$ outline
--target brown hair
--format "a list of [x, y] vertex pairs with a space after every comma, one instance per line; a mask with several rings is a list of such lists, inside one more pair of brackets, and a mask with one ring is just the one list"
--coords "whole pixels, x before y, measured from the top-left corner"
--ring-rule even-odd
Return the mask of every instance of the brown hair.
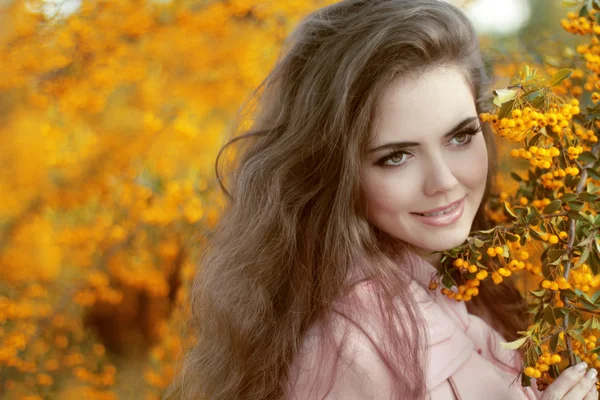
[[[333, 303], [348, 287], [347, 277], [352, 266], [376, 283], [380, 310], [385, 317], [390, 349], [381, 353], [393, 374], [397, 398], [425, 399], [426, 345], [422, 321], [408, 287], [406, 276], [398, 271], [398, 257], [408, 248], [368, 223], [360, 193], [360, 167], [377, 113], [377, 101], [392, 80], [414, 76], [439, 66], [455, 66], [464, 76], [473, 91], [478, 113], [484, 111], [487, 78], [474, 28], [458, 8], [438, 0], [346, 0], [318, 10], [306, 17], [288, 39], [280, 60], [254, 95], [257, 99], [254, 126], [225, 145], [217, 158], [217, 167], [223, 150], [243, 138], [245, 143], [230, 174], [230, 192], [222, 186], [229, 199], [218, 225], [210, 232], [207, 246], [201, 258], [191, 293], [193, 316], [192, 325], [198, 338], [172, 388], [182, 399], [284, 399], [287, 372], [309, 327], [321, 320], [327, 328], [327, 317], [333, 310]], [[498, 286], [484, 281], [479, 295], [467, 304], [470, 311], [482, 317], [510, 341], [524, 326], [522, 297], [510, 281]], [[495, 144], [490, 129], [483, 126], [490, 162], [486, 193], [473, 224], [473, 229], [487, 228], [483, 207], [494, 184]]]

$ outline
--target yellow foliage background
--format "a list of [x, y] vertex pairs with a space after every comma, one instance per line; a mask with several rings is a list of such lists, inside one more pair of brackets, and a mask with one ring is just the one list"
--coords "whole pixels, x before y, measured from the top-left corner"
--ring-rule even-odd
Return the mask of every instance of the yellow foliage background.
[[175, 372], [184, 341], [193, 339], [179, 334], [184, 321], [187, 290], [203, 240], [203, 232], [215, 223], [222, 203], [213, 178], [216, 153], [229, 134], [231, 120], [252, 89], [256, 88], [274, 63], [283, 38], [302, 16], [326, 3], [321, 1], [272, 1], [256, 4], [246, 1], [188, 1], [84, 0], [75, 13], [48, 15], [48, 2], [16, 0], [0, 2], [0, 307], [0, 397], [29, 399], [50, 398], [159, 398]]
[[0, 0], [0, 399], [103, 399], [126, 398], [159, 399], [176, 371], [182, 348], [193, 340], [193, 333], [180, 333], [187, 316], [186, 302], [196, 260], [201, 251], [204, 232], [216, 222], [223, 202], [214, 177], [214, 161], [220, 146], [230, 137], [233, 118], [252, 90], [257, 87], [275, 62], [283, 39], [303, 16], [333, 0], [286, 0], [254, 2], [242, 0], [84, 0], [74, 13], [49, 15], [47, 0]]

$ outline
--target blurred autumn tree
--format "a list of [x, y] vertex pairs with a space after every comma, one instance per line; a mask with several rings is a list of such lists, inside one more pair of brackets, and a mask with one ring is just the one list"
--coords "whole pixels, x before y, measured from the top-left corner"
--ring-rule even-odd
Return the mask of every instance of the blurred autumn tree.
[[[0, 398], [158, 398], [172, 377], [183, 342], [181, 332], [186, 291], [205, 232], [217, 219], [221, 202], [213, 181], [215, 156], [228, 131], [230, 121], [251, 90], [258, 86], [275, 60], [282, 39], [302, 16], [326, 3], [318, 0], [265, 2], [255, 5], [247, 1], [199, 1], [85, 0], [74, 13], [48, 15], [48, 1], [0, 1], [0, 283]], [[126, 372], [131, 364], [144, 369], [144, 378]]]

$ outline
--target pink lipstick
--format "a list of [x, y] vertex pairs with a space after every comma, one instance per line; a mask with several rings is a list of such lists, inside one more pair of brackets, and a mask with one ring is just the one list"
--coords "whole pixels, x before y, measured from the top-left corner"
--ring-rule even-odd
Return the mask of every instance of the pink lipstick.
[[441, 207], [426, 211], [422, 213], [410, 213], [418, 220], [428, 225], [439, 227], [450, 225], [458, 220], [462, 216], [464, 209], [464, 196], [463, 198], [444, 207]]

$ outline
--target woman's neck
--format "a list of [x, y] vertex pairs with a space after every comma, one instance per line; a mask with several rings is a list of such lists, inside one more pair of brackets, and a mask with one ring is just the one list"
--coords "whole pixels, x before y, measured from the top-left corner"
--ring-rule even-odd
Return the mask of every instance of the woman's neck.
[[437, 270], [441, 265], [441, 254], [437, 253], [434, 254], [433, 255], [431, 251], [423, 250], [424, 251], [419, 251], [418, 255], [423, 259], [434, 266]]

